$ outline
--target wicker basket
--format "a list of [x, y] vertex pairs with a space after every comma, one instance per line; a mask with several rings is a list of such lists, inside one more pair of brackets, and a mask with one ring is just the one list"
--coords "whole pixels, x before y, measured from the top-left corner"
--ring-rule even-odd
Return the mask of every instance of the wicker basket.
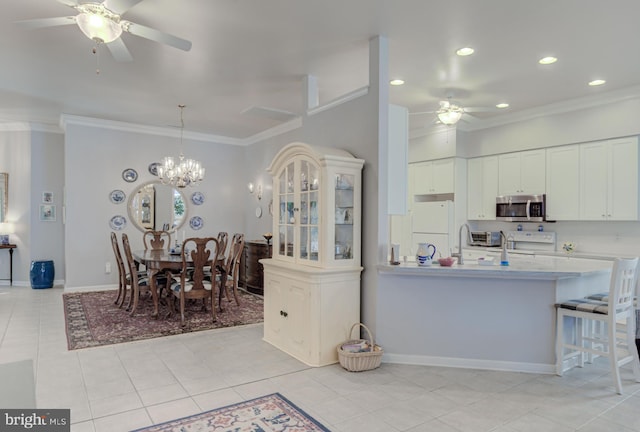
[[[348, 340], [338, 345], [337, 349], [339, 361], [342, 367], [351, 372], [357, 372], [375, 369], [380, 366], [382, 358], [383, 352], [382, 348], [375, 344], [374, 340], [370, 331], [363, 323], [357, 323], [352, 326], [349, 335], [350, 337], [356, 327], [361, 327], [365, 329], [370, 339], [362, 339]], [[370, 347], [370, 351], [362, 352], [351, 352], [343, 350], [342, 346], [346, 344], [357, 344], [367, 342]]]

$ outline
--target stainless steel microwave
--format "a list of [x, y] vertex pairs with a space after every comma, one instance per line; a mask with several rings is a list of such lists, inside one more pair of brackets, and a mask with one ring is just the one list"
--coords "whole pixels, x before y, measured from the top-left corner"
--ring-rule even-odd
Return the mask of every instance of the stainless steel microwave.
[[496, 220], [515, 222], [540, 222], [546, 220], [546, 197], [543, 193], [542, 195], [514, 195], [498, 196], [496, 199]]

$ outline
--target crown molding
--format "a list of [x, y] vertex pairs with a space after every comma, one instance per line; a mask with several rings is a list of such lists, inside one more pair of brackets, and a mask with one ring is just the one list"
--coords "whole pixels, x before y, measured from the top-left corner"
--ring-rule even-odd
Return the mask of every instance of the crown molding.
[[250, 145], [255, 144], [259, 142], [285, 133], [302, 127], [302, 117], [298, 117], [287, 122], [277, 126], [271, 128], [259, 133], [253, 135], [243, 140], [242, 139], [243, 145]]
[[323, 111], [331, 109], [337, 106], [360, 97], [368, 94], [369, 86], [365, 86], [343, 95], [323, 105], [307, 110], [307, 116], [311, 116], [319, 113]]
[[595, 95], [591, 95], [559, 102], [516, 112], [502, 115], [498, 117], [487, 119], [481, 119], [471, 124], [459, 124], [459, 129], [463, 131], [473, 131], [491, 128], [547, 116], [551, 116], [609, 104], [616, 103], [627, 100], [640, 98], [640, 85], [638, 85]]
[[0, 123], [0, 131], [7, 132], [30, 132], [37, 131], [35, 132], [55, 133], [59, 134], [64, 133], [59, 126], [44, 123], [30, 122], [8, 122], [6, 123]]
[[[162, 127], [136, 124], [118, 121], [101, 119], [67, 114], [62, 114], [60, 118], [60, 128], [65, 132], [68, 125], [75, 125], [107, 129], [128, 132], [138, 133], [152, 135], [173, 137], [180, 138], [181, 132], [179, 128], [171, 127]], [[244, 140], [222, 136], [188, 131], [184, 130], [182, 134], [183, 138], [196, 141], [233, 145], [244, 145]]]

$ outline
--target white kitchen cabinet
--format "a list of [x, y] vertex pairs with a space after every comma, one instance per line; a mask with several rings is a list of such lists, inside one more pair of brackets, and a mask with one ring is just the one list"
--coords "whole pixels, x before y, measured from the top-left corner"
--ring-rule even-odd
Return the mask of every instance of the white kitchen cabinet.
[[467, 218], [470, 220], [496, 220], [496, 196], [498, 196], [498, 156], [488, 156], [470, 159], [469, 158], [467, 168]]
[[580, 145], [570, 145], [564, 146], [548, 148], [546, 152], [546, 209], [547, 219], [552, 221], [571, 220], [576, 220], [580, 219]]
[[455, 177], [454, 166], [454, 158], [449, 158], [433, 161], [421, 162], [413, 164], [413, 192], [415, 195], [436, 194], [454, 193], [454, 181]]
[[364, 162], [343, 150], [312, 146], [302, 143], [293, 143], [284, 147], [274, 158], [267, 171], [273, 176], [274, 215], [273, 222], [273, 258], [260, 260], [264, 267], [264, 297], [265, 301], [264, 340], [311, 366], [319, 366], [337, 362], [336, 345], [349, 337], [348, 332], [354, 323], [359, 322], [361, 257], [361, 219], [362, 169]]
[[638, 137], [630, 137], [584, 144], [580, 145], [580, 182], [581, 186], [580, 203], [580, 220], [586, 220], [633, 221], [638, 219]]
[[499, 185], [498, 189], [499, 195], [536, 194], [545, 194], [545, 150], [541, 149], [500, 155], [498, 158]]

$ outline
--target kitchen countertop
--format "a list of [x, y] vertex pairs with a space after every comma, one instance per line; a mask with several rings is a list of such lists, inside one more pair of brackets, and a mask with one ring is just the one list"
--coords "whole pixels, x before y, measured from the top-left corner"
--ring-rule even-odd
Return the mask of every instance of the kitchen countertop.
[[525, 279], [545, 279], [550, 280], [584, 276], [586, 275], [610, 272], [613, 265], [612, 261], [561, 256], [520, 255], [512, 254], [508, 266], [501, 266], [499, 256], [495, 259], [495, 265], [479, 265], [477, 259], [465, 257], [464, 265], [455, 264], [450, 267], [441, 266], [436, 263], [425, 267], [418, 266], [415, 262], [409, 262], [398, 265], [382, 264], [377, 265], [379, 273], [403, 275], [418, 275], [442, 277], [496, 278]]

